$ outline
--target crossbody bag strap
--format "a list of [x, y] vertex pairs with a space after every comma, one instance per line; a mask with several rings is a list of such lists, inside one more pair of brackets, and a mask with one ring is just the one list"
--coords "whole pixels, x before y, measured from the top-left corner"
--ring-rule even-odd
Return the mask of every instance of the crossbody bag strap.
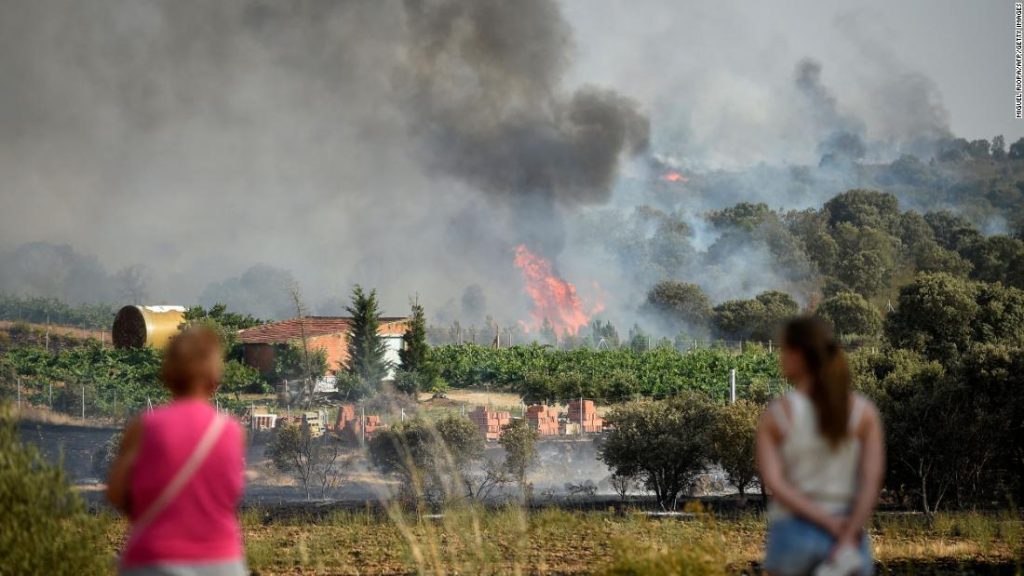
[[187, 484], [205, 460], [217, 442], [228, 420], [225, 416], [217, 413], [207, 427], [203, 435], [186, 461], [146, 510], [134, 523], [132, 530], [133, 535], [137, 536], [167, 507]]

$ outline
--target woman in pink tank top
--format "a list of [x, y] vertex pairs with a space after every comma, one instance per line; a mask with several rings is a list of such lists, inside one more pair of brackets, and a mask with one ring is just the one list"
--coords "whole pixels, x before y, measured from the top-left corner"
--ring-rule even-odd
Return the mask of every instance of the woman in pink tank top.
[[211, 576], [246, 574], [241, 532], [236, 513], [243, 492], [244, 458], [244, 436], [238, 422], [216, 412], [209, 402], [220, 382], [222, 371], [222, 350], [218, 337], [211, 330], [191, 328], [174, 338], [166, 351], [160, 377], [173, 395], [172, 403], [136, 418], [126, 429], [118, 455], [111, 469], [107, 492], [108, 500], [131, 520], [132, 527], [120, 559], [119, 572], [124, 575]]

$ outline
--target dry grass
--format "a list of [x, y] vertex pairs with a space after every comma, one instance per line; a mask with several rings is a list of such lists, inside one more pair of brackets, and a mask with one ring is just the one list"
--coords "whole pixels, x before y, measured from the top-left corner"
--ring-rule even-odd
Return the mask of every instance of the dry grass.
[[[242, 515], [249, 566], [260, 574], [334, 574], [455, 573], [470, 574], [569, 573], [652, 574], [675, 573], [708, 574], [743, 571], [762, 558], [765, 522], [758, 514], [729, 520], [716, 520], [698, 511], [695, 520], [652, 519], [642, 514], [617, 515], [611, 512], [572, 512], [553, 509], [527, 512], [517, 506], [498, 510], [467, 508], [450, 511], [442, 517], [407, 514], [398, 519], [366, 512], [338, 511], [325, 518], [299, 517], [272, 519], [261, 509], [248, 510]], [[1010, 515], [955, 514], [941, 515], [931, 522], [919, 516], [877, 518], [871, 534], [877, 559], [882, 565], [921, 566], [964, 563], [1019, 565], [1022, 557], [1021, 520]], [[110, 521], [112, 548], [124, 529], [123, 521]]]
[[[499, 392], [494, 392], [465, 389], [452, 389], [446, 392], [448, 399], [454, 402], [462, 403], [472, 406], [483, 405], [506, 409], [510, 407], [518, 407], [522, 405], [522, 399], [518, 394]], [[432, 395], [428, 394], [420, 394], [419, 400], [422, 402], [430, 399]]]
[[112, 342], [110, 331], [102, 330], [88, 329], [70, 326], [58, 325], [51, 325], [11, 321], [0, 321], [0, 331], [8, 331], [16, 325], [26, 326], [32, 330], [41, 333], [45, 333], [48, 329], [51, 335], [57, 335], [81, 339], [83, 340], [91, 338], [101, 341], [108, 344]]

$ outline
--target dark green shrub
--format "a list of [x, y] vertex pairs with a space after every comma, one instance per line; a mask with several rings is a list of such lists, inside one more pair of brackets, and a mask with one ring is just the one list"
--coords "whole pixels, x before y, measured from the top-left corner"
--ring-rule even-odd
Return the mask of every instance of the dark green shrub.
[[61, 468], [46, 462], [35, 447], [20, 442], [13, 413], [9, 405], [2, 405], [0, 409], [0, 523], [0, 574], [88, 575], [109, 573], [113, 562], [106, 552], [103, 528], [99, 520], [88, 513], [81, 498], [71, 489]]

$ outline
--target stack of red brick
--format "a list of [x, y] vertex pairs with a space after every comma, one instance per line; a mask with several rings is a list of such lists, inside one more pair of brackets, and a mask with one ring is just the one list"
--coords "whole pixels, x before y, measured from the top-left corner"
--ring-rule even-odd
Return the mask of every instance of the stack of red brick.
[[592, 400], [583, 400], [581, 406], [581, 401], [575, 400], [569, 402], [567, 415], [570, 422], [578, 424], [584, 433], [597, 433], [602, 431], [603, 427], [603, 419], [597, 414], [595, 405]]
[[477, 406], [470, 414], [470, 418], [484, 436], [486, 440], [497, 440], [500, 436], [502, 428], [511, 423], [511, 414], [506, 411], [491, 411], [483, 406]]
[[[356, 407], [351, 404], [344, 404], [339, 406], [338, 415], [336, 422], [336, 430], [344, 439], [352, 441], [359, 441], [363, 436], [363, 428], [356, 413]], [[369, 439], [374, 434], [384, 426], [379, 415], [365, 415], [365, 438]]]
[[532, 405], [527, 408], [526, 415], [526, 419], [529, 427], [537, 431], [540, 436], [550, 436], [559, 434], [559, 426], [557, 408], [544, 405]]

